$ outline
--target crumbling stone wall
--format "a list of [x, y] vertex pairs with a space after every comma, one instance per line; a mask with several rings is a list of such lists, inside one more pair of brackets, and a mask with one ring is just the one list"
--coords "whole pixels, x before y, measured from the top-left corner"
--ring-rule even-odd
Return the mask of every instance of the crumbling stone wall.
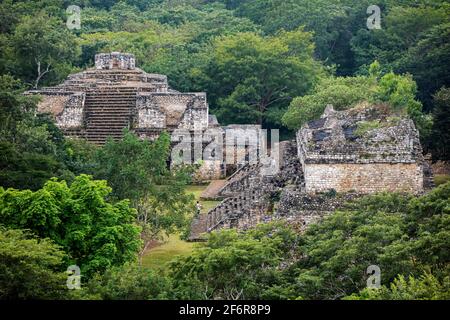
[[223, 171], [223, 166], [222, 161], [214, 160], [203, 160], [200, 166], [196, 171], [193, 178], [193, 181], [198, 182], [212, 180], [216, 180], [221, 179]]
[[206, 130], [208, 126], [208, 106], [206, 102], [206, 96], [203, 94], [177, 93], [139, 93], [136, 100], [137, 116], [137, 129], [165, 128], [170, 129]]
[[335, 164], [307, 164], [304, 169], [305, 181], [305, 190], [310, 193], [323, 192], [333, 189], [338, 192], [342, 192], [357, 191], [363, 193], [372, 193], [385, 191], [417, 193], [423, 191], [423, 173], [422, 168], [415, 163], [371, 163], [367, 164], [337, 163]]
[[62, 113], [64, 109], [65, 106], [69, 100], [70, 96], [70, 94], [56, 94], [50, 95], [43, 95], [41, 96], [41, 100], [38, 104], [38, 112], [43, 113], [49, 113], [56, 117], [58, 115]]
[[79, 92], [81, 93], [76, 93], [71, 95], [69, 99], [66, 103], [64, 109], [62, 113], [56, 117], [56, 121], [58, 126], [65, 129], [74, 128], [78, 128], [83, 126], [85, 93]]
[[212, 210], [208, 214], [206, 227], [208, 232], [223, 228], [237, 228], [243, 230], [253, 227], [262, 221], [267, 220], [266, 216], [271, 204], [269, 200], [271, 192], [265, 188], [259, 188], [261, 184], [270, 185], [268, 182], [262, 179], [252, 185], [253, 186], [233, 197], [227, 198]]
[[[310, 193], [327, 191], [333, 189], [338, 192], [355, 191], [361, 193], [371, 193], [385, 191], [391, 191], [417, 193], [424, 192], [424, 161], [418, 133], [411, 119], [398, 117], [383, 113], [384, 108], [380, 106], [367, 107], [363, 109], [356, 108], [345, 111], [335, 111], [329, 106], [320, 120], [310, 122], [297, 132], [298, 156], [303, 166], [305, 185], [305, 191]], [[361, 130], [361, 126], [370, 123], [369, 129]]]
[[135, 59], [134, 55], [125, 53], [113, 52], [111, 53], [101, 53], [95, 55], [95, 65], [96, 69], [135, 69]]
[[48, 91], [31, 91], [27, 94], [37, 94], [41, 95], [41, 100], [38, 104], [38, 112], [51, 114], [55, 117], [57, 126], [63, 129], [79, 128], [83, 126], [84, 116], [85, 92], [72, 92], [53, 90]]
[[[324, 115], [321, 119], [309, 123], [297, 132], [297, 140], [283, 144], [281, 161], [282, 165], [280, 172], [273, 176], [261, 176], [261, 161], [255, 165], [247, 164], [230, 177], [220, 191], [220, 195], [227, 198], [209, 213], [205, 220], [206, 232], [224, 228], [236, 228], [244, 230], [261, 222], [277, 220], [287, 221], [303, 229], [341, 207], [348, 201], [369, 193], [384, 191], [419, 193], [423, 191], [424, 181], [424, 171], [422, 151], [417, 131], [411, 119], [397, 118], [379, 112], [377, 108], [356, 109], [343, 112], [335, 112], [332, 107], [327, 107]], [[369, 130], [359, 130], [361, 121], [365, 124], [370, 121]], [[199, 234], [198, 227], [194, 233]], [[200, 222], [193, 225], [199, 226]]]

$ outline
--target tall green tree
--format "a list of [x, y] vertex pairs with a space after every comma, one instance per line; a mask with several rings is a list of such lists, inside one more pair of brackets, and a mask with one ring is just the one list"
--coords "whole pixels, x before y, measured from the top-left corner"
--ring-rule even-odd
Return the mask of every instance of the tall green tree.
[[443, 87], [436, 93], [434, 97], [433, 120], [433, 126], [431, 136], [430, 138], [431, 142], [431, 147], [434, 159], [446, 160], [450, 159], [450, 88]]
[[29, 188], [35, 190], [41, 188], [48, 179], [55, 176], [71, 179], [71, 174], [66, 168], [61, 158], [64, 151], [64, 139], [60, 131], [49, 117], [42, 114], [36, 114], [37, 97], [23, 95], [24, 87], [21, 82], [8, 75], [2, 75], [0, 79], [0, 148], [1, 152], [0, 163], [0, 186], [23, 189]]
[[292, 129], [300, 128], [306, 122], [317, 119], [321, 116], [327, 104], [331, 104], [338, 110], [346, 110], [362, 102], [373, 103], [384, 103], [388, 105], [393, 114], [406, 115], [413, 119], [424, 141], [429, 137], [432, 124], [432, 118], [422, 112], [422, 103], [416, 99], [417, 91], [417, 86], [410, 74], [400, 75], [391, 72], [381, 75], [381, 65], [376, 61], [370, 65], [368, 76], [345, 77], [331, 77], [322, 79], [310, 94], [298, 97], [293, 100], [282, 119], [285, 125]]
[[13, 34], [9, 39], [13, 54], [11, 58], [11, 71], [20, 76], [20, 77], [35, 88], [41, 85], [42, 80], [47, 84], [62, 80], [73, 70], [72, 65], [76, 60], [80, 52], [78, 44], [75, 36], [60, 19], [50, 16], [44, 12], [40, 12], [35, 15], [22, 17], [21, 21], [16, 27]]
[[50, 180], [40, 189], [35, 192], [28, 190], [0, 189], [0, 219], [3, 225], [9, 228], [21, 228], [30, 230], [41, 238], [49, 238], [62, 247], [68, 256], [67, 263], [79, 265], [84, 275], [89, 276], [96, 272], [102, 272], [110, 267], [134, 260], [141, 245], [139, 237], [140, 228], [135, 224], [136, 214], [135, 210], [130, 207], [127, 200], [111, 203], [106, 199], [112, 191], [105, 181], [97, 181], [86, 175], [79, 175], [69, 187], [65, 181]]
[[181, 230], [189, 225], [189, 217], [194, 211], [192, 197], [185, 194], [184, 187], [190, 180], [191, 168], [184, 168], [169, 170], [168, 165], [170, 158], [170, 136], [166, 133], [162, 133], [159, 138], [152, 142], [147, 139], [141, 139], [132, 133], [126, 132], [123, 138], [118, 141], [109, 140], [98, 154], [98, 168], [95, 176], [107, 180], [112, 187], [113, 195], [118, 199], [129, 198], [133, 207], [137, 209], [137, 219], [142, 228], [142, 237], [144, 243], [142, 255], [149, 243], [161, 236], [161, 232], [172, 233], [177, 229]]
[[280, 119], [282, 113], [294, 97], [304, 94], [312, 87], [322, 70], [320, 64], [313, 59], [313, 53], [314, 47], [311, 34], [300, 29], [292, 32], [280, 32], [277, 36], [269, 37], [263, 37], [254, 33], [244, 33], [218, 39], [215, 43], [213, 56], [201, 71], [205, 80], [205, 86], [214, 111], [224, 123], [250, 123], [280, 125]]
[[0, 226], [0, 300], [37, 299], [61, 299], [65, 297], [67, 292], [66, 281], [67, 277], [61, 272], [64, 268], [63, 261], [65, 254], [58, 245], [48, 239], [40, 239], [23, 230], [6, 229]]
[[448, 41], [449, 37], [448, 18], [449, 5], [444, 1], [438, 1], [433, 4], [425, 2], [416, 4], [406, 0], [404, 4], [389, 4], [389, 9], [382, 17], [383, 24], [381, 29], [375, 30], [360, 29], [351, 41], [352, 49], [355, 55], [355, 64], [364, 70], [374, 60], [378, 60], [388, 70], [392, 69], [395, 73], [410, 73], [419, 86], [419, 96], [427, 110], [431, 109], [431, 102], [432, 94], [442, 86], [448, 84], [448, 75], [444, 70], [448, 69]]

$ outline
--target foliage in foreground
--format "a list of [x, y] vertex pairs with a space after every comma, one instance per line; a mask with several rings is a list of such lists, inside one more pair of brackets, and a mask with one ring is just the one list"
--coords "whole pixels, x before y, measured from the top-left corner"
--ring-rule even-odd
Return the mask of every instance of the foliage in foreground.
[[448, 275], [441, 281], [431, 274], [429, 273], [425, 273], [417, 278], [410, 276], [407, 278], [401, 275], [396, 278], [389, 286], [383, 286], [379, 289], [373, 288], [367, 288], [363, 290], [358, 294], [352, 295], [344, 299], [351, 300], [450, 300], [450, 278]]
[[130, 263], [120, 267], [109, 268], [105, 273], [96, 275], [93, 279], [88, 282], [81, 292], [74, 292], [76, 298], [89, 299], [116, 300], [141, 300], [162, 299], [167, 298], [171, 291], [170, 284], [167, 278], [160, 275], [150, 269], [146, 269], [135, 264]]
[[61, 268], [65, 254], [60, 247], [56, 245], [49, 239], [40, 239], [25, 231], [21, 230], [7, 230], [0, 226], [0, 299], [16, 300], [17, 299], [58, 299], [62, 298], [67, 290], [65, 286], [66, 276], [61, 272]]
[[88, 276], [95, 272], [103, 271], [115, 265], [121, 265], [126, 262], [134, 260], [141, 245], [139, 237], [140, 228], [135, 224], [136, 212], [129, 205], [128, 200], [111, 203], [108, 199], [111, 189], [105, 181], [97, 181], [86, 175], [79, 175], [69, 187], [65, 181], [49, 180], [43, 188], [36, 191], [9, 189], [5, 190], [0, 187], [0, 221], [3, 226], [13, 229], [28, 229], [41, 238], [49, 238], [62, 247], [68, 256], [67, 265], [75, 264], [80, 266], [83, 274]]
[[295, 231], [281, 224], [260, 225], [257, 229], [240, 234], [234, 230], [227, 230], [212, 234], [205, 246], [195, 250], [191, 256], [181, 258], [172, 264], [170, 275], [174, 285], [174, 295], [179, 299], [249, 299], [281, 297], [286, 298], [283, 288], [278, 293], [275, 287], [282, 279], [284, 265], [291, 259], [295, 251], [297, 235]]
[[[194, 249], [190, 256], [181, 257], [172, 262], [168, 270], [162, 271], [147, 270], [132, 263], [112, 266], [82, 281], [82, 290], [69, 293], [65, 297], [80, 299], [343, 299], [449, 299], [450, 223], [450, 183], [445, 183], [424, 196], [417, 197], [394, 194], [381, 194], [365, 197], [348, 205], [345, 210], [334, 213], [308, 229], [305, 234], [300, 234], [291, 226], [281, 223], [262, 224], [246, 232], [228, 230], [212, 233], [207, 242]], [[43, 248], [31, 248], [36, 254], [23, 259], [44, 261], [45, 270], [16, 265], [13, 258], [17, 254], [11, 251], [11, 240], [3, 235], [0, 242], [0, 254], [6, 257], [0, 266], [5, 269], [4, 274], [14, 286], [5, 294], [5, 298], [16, 296], [19, 289], [28, 292], [23, 298], [41, 295], [43, 299], [55, 297], [59, 295], [58, 269], [63, 253], [44, 240], [33, 239], [30, 245], [43, 244]], [[42, 272], [50, 279], [56, 279], [45, 294], [34, 290], [34, 283], [24, 282], [29, 291], [20, 286], [22, 267], [33, 272]], [[366, 289], [366, 270], [369, 265], [378, 265], [381, 269], [382, 287], [378, 290]], [[27, 257], [28, 253], [18, 250], [18, 256]], [[19, 231], [6, 231], [9, 236]]]
[[[291, 227], [278, 225], [261, 225], [256, 229], [241, 234], [234, 231], [224, 231], [213, 233], [203, 248], [196, 249], [191, 256], [182, 258], [173, 264], [170, 275], [173, 281], [175, 294], [180, 298], [203, 299], [207, 298], [284, 299], [340, 299], [358, 293], [366, 287], [366, 268], [371, 265], [378, 265], [381, 269], [383, 286], [388, 286], [397, 278], [396, 287], [402, 278], [411, 276], [417, 279], [427, 270], [440, 285], [434, 296], [445, 297], [449, 273], [450, 251], [450, 183], [445, 183], [424, 196], [414, 197], [395, 194], [382, 194], [369, 196], [348, 205], [346, 210], [336, 212], [317, 224], [311, 225], [305, 234], [299, 236]], [[420, 285], [410, 280], [410, 287]], [[429, 290], [434, 292], [433, 285], [429, 284]], [[424, 280], [423, 287], [431, 282]], [[423, 297], [434, 297], [429, 294]]]

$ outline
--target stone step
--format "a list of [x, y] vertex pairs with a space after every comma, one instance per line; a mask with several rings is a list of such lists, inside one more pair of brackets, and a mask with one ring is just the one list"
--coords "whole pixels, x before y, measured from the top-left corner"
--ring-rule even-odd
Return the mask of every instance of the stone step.
[[96, 88], [98, 89], [93, 89], [86, 94], [89, 96], [106, 94], [119, 95], [127, 95], [132, 96], [136, 94], [137, 93], [137, 89], [136, 88], [130, 89], [122, 89], [118, 88], [114, 89], [112, 88], [103, 90]]
[[205, 241], [206, 239], [207, 225], [207, 219], [208, 215], [206, 214], [200, 214], [200, 215], [194, 218], [192, 223], [191, 226], [190, 235], [188, 239], [188, 241], [195, 242], [201, 241]]
[[[116, 117], [118, 118], [109, 118], [107, 122], [110, 123], [114, 124], [117, 123], [128, 123], [128, 116], [127, 119], [120, 117]], [[95, 117], [97, 118], [92, 118], [87, 120], [88, 123], [95, 124], [99, 123], [101, 124], [105, 123], [105, 121], [99, 117]]]
[[88, 132], [87, 131], [86, 136], [90, 141], [90, 138], [100, 139], [104, 139], [110, 136], [116, 138], [120, 138], [123, 136], [122, 132], [113, 133], [109, 132], [110, 133], [92, 132]]
[[126, 110], [130, 109], [134, 107], [134, 105], [126, 104], [97, 104], [93, 105], [90, 105], [86, 106], [86, 109], [93, 110]]
[[101, 102], [89, 103], [85, 104], [86, 107], [109, 106], [113, 107], [116, 106], [127, 107], [131, 107], [135, 106], [135, 103], [119, 101], [117, 102]]
[[94, 108], [88, 107], [87, 106], [86, 111], [89, 115], [102, 114], [109, 113], [113, 114], [116, 113], [126, 113], [130, 114], [133, 109], [132, 107], [125, 107], [103, 106], [99, 106], [97, 107], [92, 107]]
[[85, 100], [85, 105], [89, 105], [106, 104], [110, 104], [115, 105], [113, 104], [118, 104], [135, 105], [136, 103], [135, 104], [136, 99], [88, 99], [90, 100]]
[[86, 110], [86, 114], [87, 116], [91, 116], [102, 115], [100, 116], [107, 115], [111, 115], [115, 116], [119, 114], [126, 115], [132, 115], [132, 108], [118, 108], [104, 107], [100, 108], [90, 108]]
[[129, 123], [127, 122], [115, 123], [110, 123], [108, 122], [107, 124], [95, 123], [88, 123], [89, 127], [89, 128], [86, 129], [98, 129], [96, 128], [106, 129], [111, 128], [111, 129], [127, 127], [129, 126]]
[[111, 130], [107, 128], [90, 128], [86, 130], [86, 134], [89, 135], [107, 136], [108, 135], [121, 136], [122, 134], [122, 130], [126, 128], [128, 128], [128, 126], [122, 126], [124, 127], [116, 128], [113, 130]]
[[89, 140], [87, 141], [98, 140], [104, 140], [110, 137], [118, 139], [121, 139], [123, 136], [123, 134], [104, 134], [90, 133], [92, 134], [87, 133], [85, 137]]
[[104, 116], [106, 117], [96, 117], [88, 118], [86, 121], [86, 123], [90, 123], [94, 124], [99, 123], [103, 123], [116, 122], [116, 123], [120, 121], [122, 123], [129, 123], [131, 118], [132, 117], [126, 116], [108, 117]]
[[98, 114], [90, 115], [88, 113], [86, 121], [93, 120], [100, 120], [104, 119], [105, 121], [114, 120], [126, 120], [130, 119], [132, 115], [128, 113], [106, 113], [100, 114], [102, 113], [96, 113]]
[[87, 97], [107, 96], [111, 96], [113, 97], [120, 96], [135, 97], [137, 93], [136, 91], [125, 91], [119, 90], [117, 91], [99, 91], [91, 92], [87, 93]]
[[110, 94], [115, 95], [126, 95], [133, 96], [137, 94], [137, 93], [136, 89], [130, 90], [121, 89], [103, 90], [96, 89], [92, 89], [87, 91], [87, 95], [89, 96], [98, 95]]
[[119, 101], [135, 101], [136, 99], [136, 97], [123, 96], [117, 96], [115, 97], [110, 95], [106, 95], [101, 97], [100, 96], [92, 97], [86, 97], [84, 102], [89, 101], [87, 102], [106, 101], [114, 101], [112, 102]]
[[200, 197], [200, 199], [205, 200], [219, 200], [223, 198], [219, 196], [219, 192], [226, 183], [228, 181], [224, 179], [225, 180], [212, 180], [210, 184], [208, 186], [202, 193]]
[[85, 100], [85, 105], [91, 105], [106, 104], [110, 104], [115, 105], [113, 104], [118, 104], [135, 105], [136, 103], [136, 99], [88, 99], [90, 100]]
[[139, 88], [135, 86], [121, 86], [116, 84], [112, 84], [104, 85], [96, 83], [97, 84], [96, 86], [92, 86], [88, 92], [88, 93], [105, 92], [136, 92]]
[[108, 132], [115, 133], [121, 133], [124, 128], [128, 128], [130, 126], [126, 125], [119, 125], [117, 126], [93, 126], [86, 130], [89, 132], [101, 132], [110, 133]]
[[136, 99], [136, 97], [124, 96], [118, 96], [106, 95], [104, 96], [95, 96], [87, 97], [86, 96], [85, 101], [101, 101], [105, 100], [110, 101], [124, 100], [131, 101], [135, 101]]
[[126, 121], [128, 122], [131, 118], [132, 117], [128, 114], [119, 114], [113, 115], [108, 114], [104, 115], [98, 115], [90, 117], [88, 116], [86, 120], [86, 122], [89, 122], [90, 120], [95, 121], [109, 122], [110, 121]]
[[129, 115], [115, 116], [116, 117], [108, 115], [106, 116], [100, 116], [90, 117], [85, 121], [87, 122], [91, 121], [91, 120], [95, 122], [101, 122], [105, 123], [110, 121], [114, 121], [129, 122], [129, 121], [131, 118]]

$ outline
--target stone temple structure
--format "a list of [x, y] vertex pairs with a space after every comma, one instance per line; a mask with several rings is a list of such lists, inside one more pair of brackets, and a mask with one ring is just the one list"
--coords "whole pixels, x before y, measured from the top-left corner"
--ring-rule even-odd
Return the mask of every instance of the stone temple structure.
[[253, 227], [258, 223], [282, 219], [297, 225], [300, 229], [341, 207], [347, 201], [365, 194], [386, 191], [418, 194], [432, 188], [431, 170], [424, 160], [417, 130], [410, 118], [390, 115], [385, 106], [363, 106], [344, 111], [336, 111], [329, 105], [320, 119], [307, 123], [297, 133], [295, 140], [282, 142], [280, 147], [281, 159], [281, 170], [274, 176], [265, 176], [260, 174], [260, 164], [243, 166], [225, 182], [214, 197], [223, 201], [207, 214], [197, 217], [192, 224], [190, 240], [195, 241], [202, 240], [205, 233], [224, 228], [237, 228], [243, 230]]
[[[190, 240], [201, 240], [205, 233], [224, 228], [237, 228], [243, 230], [250, 228], [261, 222], [282, 219], [298, 224], [301, 228], [340, 207], [345, 201], [364, 194], [383, 191], [419, 193], [432, 187], [431, 171], [423, 157], [418, 133], [412, 121], [405, 117], [391, 115], [385, 106], [362, 106], [344, 111], [335, 111], [331, 106], [327, 107], [322, 117], [303, 126], [296, 134], [296, 140], [280, 142], [278, 155], [280, 167], [277, 171], [267, 170], [267, 159], [273, 161], [273, 147], [270, 158], [266, 158], [266, 140], [260, 125], [232, 125], [221, 127], [214, 116], [209, 115], [209, 109], [205, 93], [182, 93], [169, 88], [167, 76], [147, 73], [136, 67], [135, 57], [131, 54], [114, 52], [97, 54], [95, 58], [95, 67], [69, 76], [65, 82], [57, 86], [27, 92], [41, 95], [42, 99], [38, 107], [39, 111], [53, 113], [57, 124], [66, 135], [80, 137], [97, 144], [103, 144], [109, 136], [115, 139], [122, 137], [125, 127], [143, 138], [154, 139], [164, 131], [171, 133], [174, 152], [182, 143], [187, 149], [181, 149], [182, 156], [194, 160], [198, 159], [198, 148], [200, 144], [200, 167], [197, 174], [199, 180], [213, 180], [214, 191], [204, 197], [223, 200], [207, 214], [196, 217], [192, 224]], [[257, 150], [258, 160], [252, 159], [252, 150]], [[211, 153], [214, 157], [205, 156], [204, 149]], [[218, 180], [229, 173], [233, 173], [225, 180]], [[241, 144], [245, 146], [239, 149], [234, 147]]]
[[66, 134], [84, 138], [91, 142], [98, 144], [103, 144], [107, 137], [120, 138], [124, 128], [131, 129], [143, 137], [155, 138], [164, 130], [170, 131], [175, 129], [198, 130], [206, 130], [214, 119], [209, 117], [208, 106], [205, 93], [181, 93], [169, 88], [167, 77], [163, 75], [146, 73], [135, 66], [136, 62], [133, 55], [114, 52], [97, 54], [95, 58], [95, 67], [79, 73], [70, 75], [66, 81], [60, 85], [28, 92], [32, 94], [39, 94], [44, 98], [39, 105], [39, 112], [50, 112], [55, 116], [57, 124]]
[[[104, 144], [108, 136], [117, 139], [122, 137], [125, 128], [134, 132], [143, 138], [155, 139], [163, 131], [172, 132], [176, 130], [182, 130], [188, 133], [204, 132], [208, 129], [220, 129], [216, 118], [209, 115], [209, 109], [205, 93], [182, 93], [170, 88], [165, 75], [147, 73], [136, 67], [135, 55], [116, 52], [110, 53], [100, 53], [95, 56], [95, 67], [76, 74], [72, 74], [62, 84], [37, 90], [29, 91], [28, 94], [39, 94], [42, 98], [37, 111], [50, 113], [54, 115], [58, 127], [62, 129], [65, 135], [83, 138], [95, 144]], [[218, 179], [226, 170], [215, 162], [206, 160], [199, 171], [201, 179]]]
[[318, 120], [309, 123], [297, 132], [298, 155], [303, 169], [306, 193], [323, 192], [333, 189], [338, 192], [348, 192], [353, 190], [362, 193], [369, 193], [381, 191], [401, 191], [415, 193], [423, 190], [424, 177], [422, 166], [424, 162], [418, 133], [411, 119], [384, 116], [381, 109], [373, 108], [353, 109], [343, 112], [337, 112], [329, 105], [322, 117]]

